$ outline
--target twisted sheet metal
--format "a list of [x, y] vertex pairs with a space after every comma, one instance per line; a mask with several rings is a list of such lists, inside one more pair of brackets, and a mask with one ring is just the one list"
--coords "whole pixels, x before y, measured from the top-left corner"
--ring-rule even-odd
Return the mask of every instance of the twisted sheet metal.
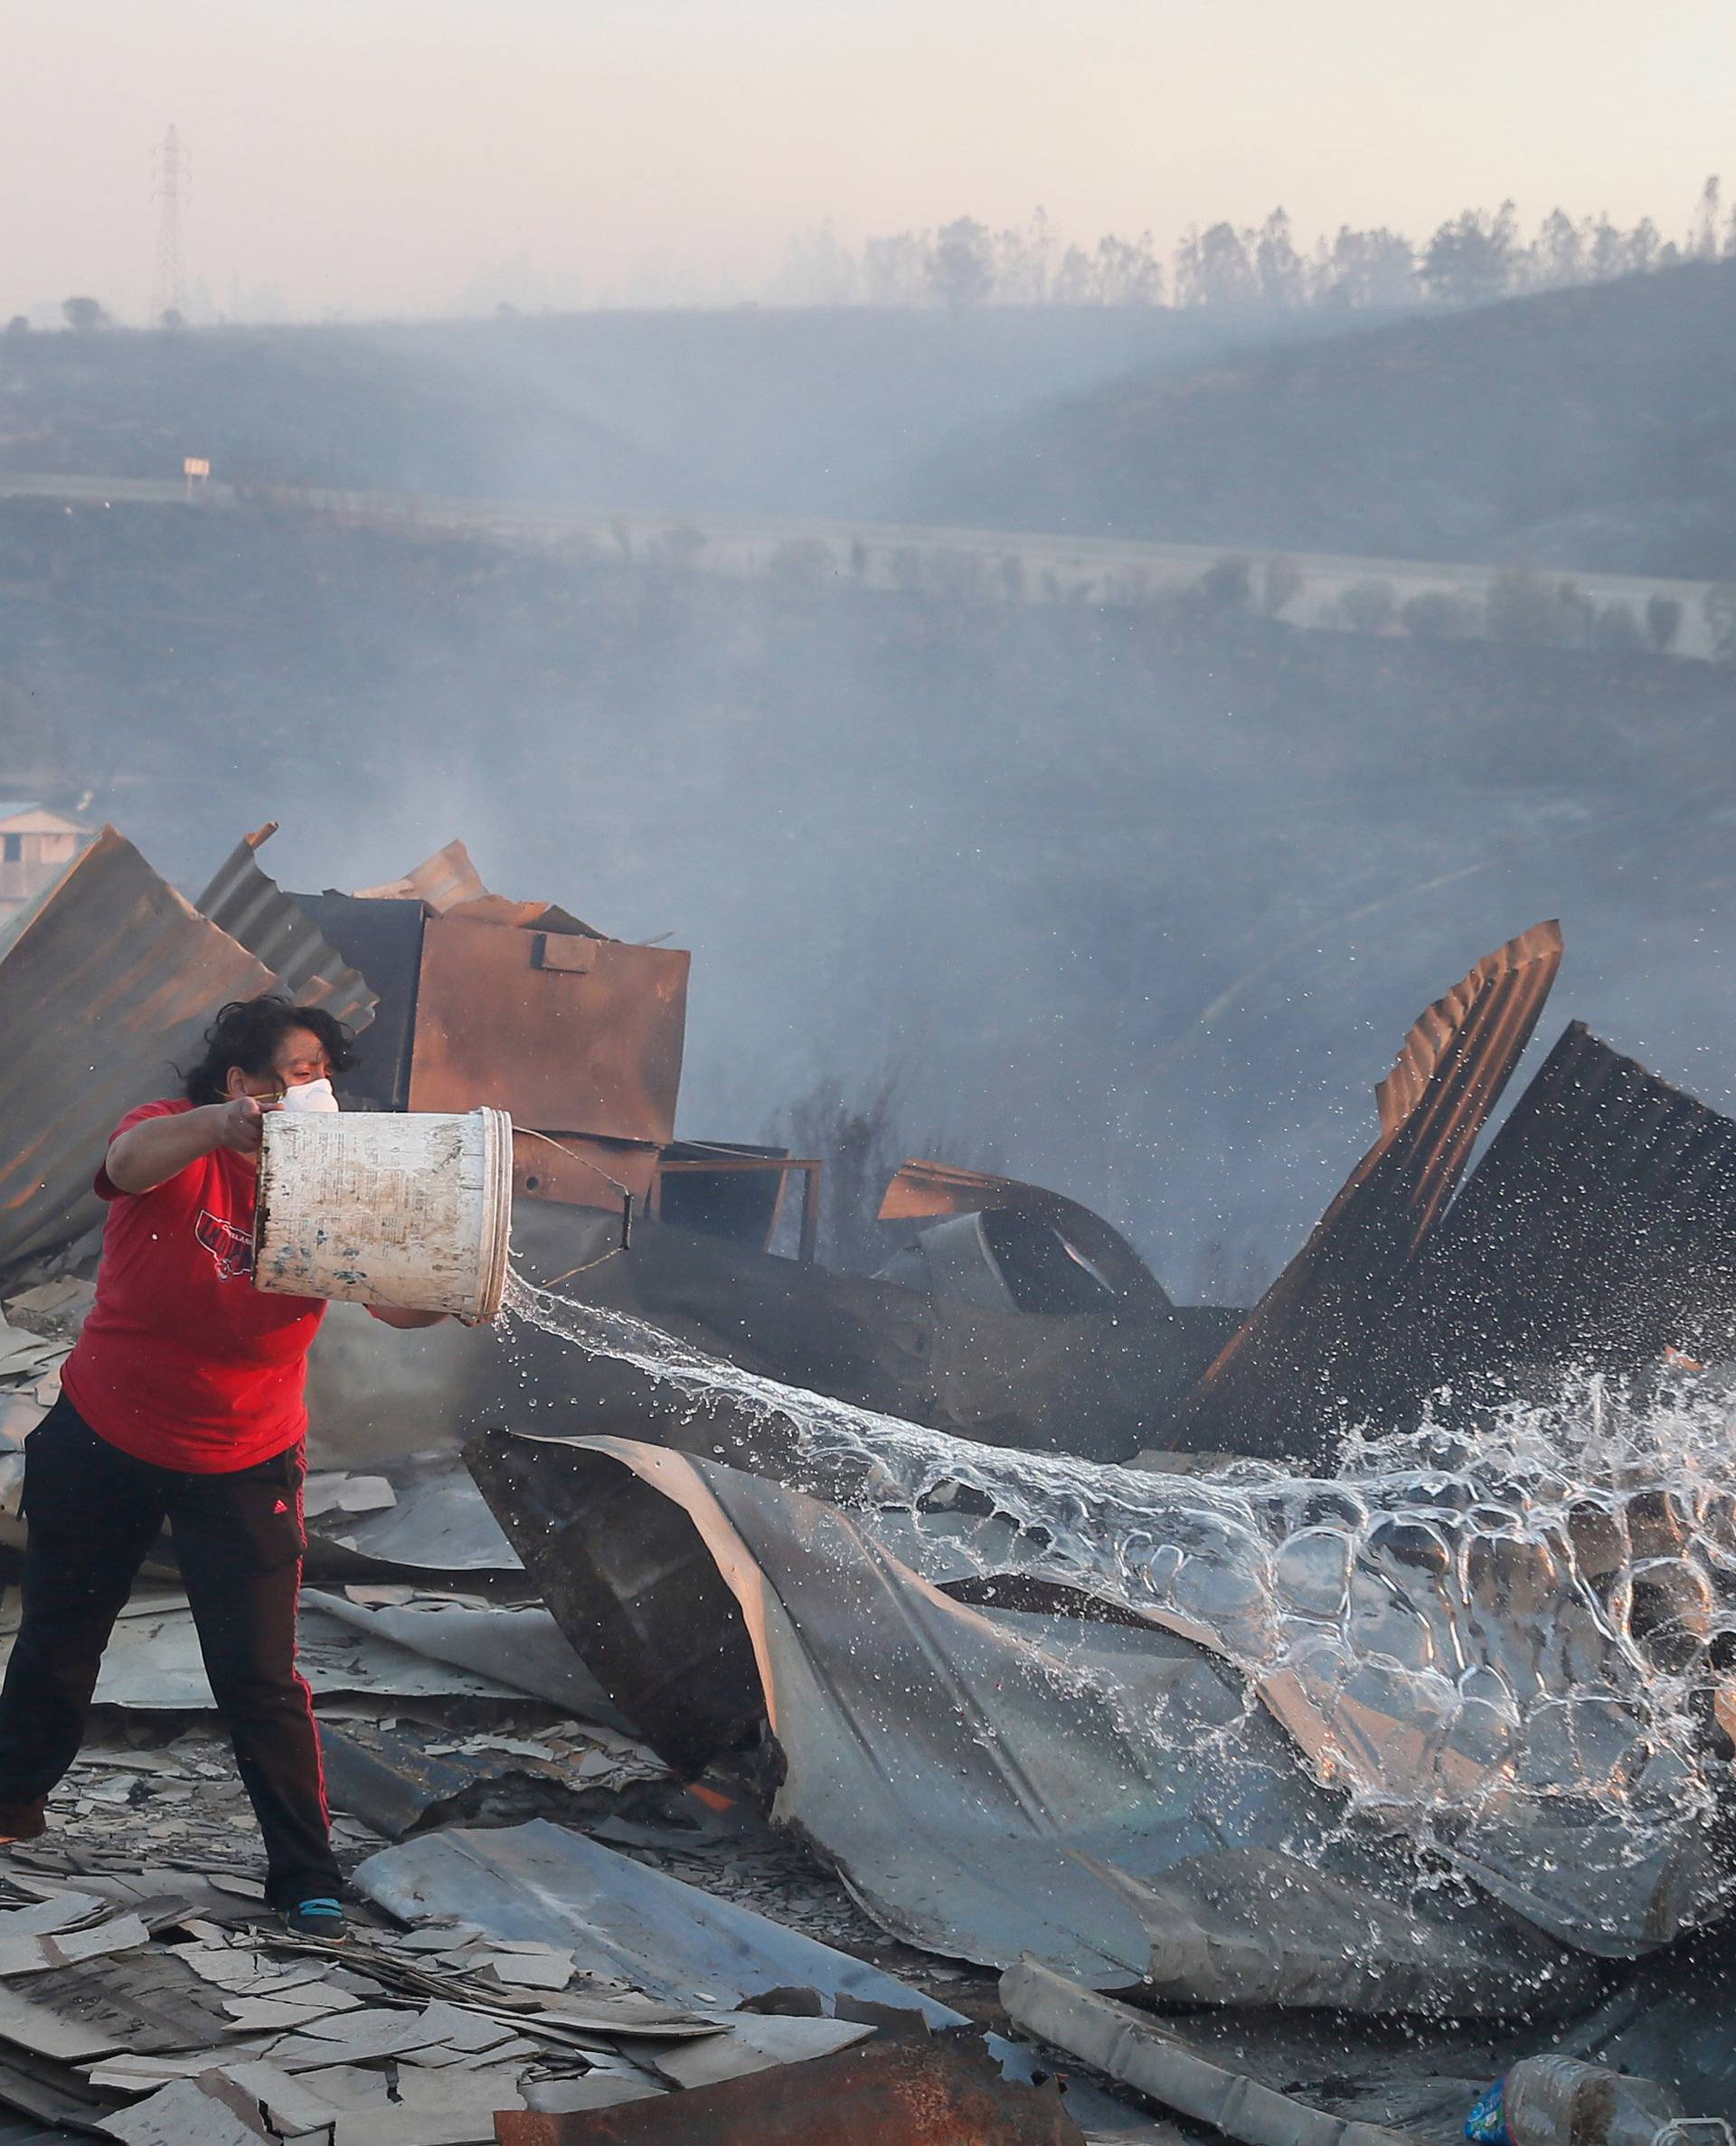
[[1464, 1171], [1473, 1147], [1529, 1041], [1559, 969], [1563, 946], [1558, 923], [1545, 921], [1495, 950], [1417, 1019], [1377, 1094], [1382, 1130], [1300, 1249], [1185, 1400], [1161, 1442], [1190, 1451], [1226, 1451], [1319, 1463], [1344, 1420], [1368, 1404], [1372, 1353], [1412, 1263]]
[[277, 823], [269, 823], [243, 837], [199, 898], [198, 911], [274, 972], [288, 995], [298, 1004], [321, 1008], [354, 1028], [364, 1027], [373, 1018], [378, 997], [364, 978], [345, 963], [295, 898], [284, 893], [257, 863], [257, 851], [277, 830]]
[[485, 898], [488, 892], [462, 840], [455, 839], [396, 882], [354, 891], [358, 899], [418, 899], [439, 914], [461, 903]]
[[1167, 1309], [1172, 1301], [1137, 1251], [1114, 1226], [1079, 1202], [1040, 1186], [941, 1162], [911, 1158], [903, 1164], [890, 1181], [877, 1216], [882, 1222], [968, 1214], [1004, 1207], [1049, 1219], [1065, 1240], [1082, 1253], [1114, 1295], [1150, 1309]]
[[1439, 1379], [1501, 1378], [1524, 1363], [1553, 1363], [1620, 1371], [1659, 1359], [1671, 1347], [1698, 1358], [1728, 1356], [1736, 1338], [1736, 1122], [1651, 1073], [1572, 1023], [1505, 1122], [1407, 1282], [1405, 1312], [1419, 1337], [1410, 1354], [1429, 1359]]
[[[486, 1432], [464, 1455], [556, 1621], [657, 1751], [689, 1773], [738, 1740], [757, 1697], [781, 1754], [777, 1819], [816, 1844], [889, 1933], [933, 1952], [1005, 1966], [1028, 1952], [1106, 1988], [1150, 1970], [1149, 1904], [1104, 1867], [1156, 1887], [1212, 1869], [1247, 1903], [1280, 2001], [1313, 2005], [1347, 1926], [1337, 2004], [1382, 2014], [1409, 1994], [1456, 2018], [1594, 1995], [1599, 1978], [1571, 1953], [1638, 1953], [1717, 1914], [1730, 1888], [1715, 1823], [1661, 1766], [1632, 1786], [1661, 1744], [1675, 1757], [1684, 1731], [1658, 1706], [1628, 1632], [1573, 1614], [1583, 1577], [1571, 1558], [1514, 1553], [1505, 1519], [1438, 1499], [1440, 1475], [1406, 1461], [1330, 1484], [1253, 1470], [1227, 1485], [963, 1447], [894, 1422], [701, 1366], [710, 1442], [786, 1480], [628, 1440]], [[1369, 1847], [1374, 1832], [1431, 1844], [1533, 1928], [1415, 1894], [1415, 1874]], [[1084, 1595], [1132, 1614], [1111, 1630], [1053, 1612]], [[854, 1455], [800, 1447], [802, 1415], [817, 1437], [856, 1440]], [[781, 1407], [797, 1450], [779, 1458], [775, 1423], [755, 1407]], [[1372, 1830], [1345, 1826], [1342, 1795], [1379, 1816]], [[943, 1508], [930, 1495], [946, 1481], [967, 1495]], [[1510, 1694], [1492, 1736], [1487, 1694]], [[1612, 1761], [1634, 1767], [1599, 1792]]]
[[7, 1076], [0, 1087], [0, 1277], [14, 1278], [28, 1264], [67, 1249], [102, 1218], [91, 1181], [116, 1122], [137, 1103], [178, 1091], [175, 1064], [195, 1054], [204, 1029], [222, 1005], [278, 988], [277, 975], [178, 894], [113, 827], [105, 827], [52, 889], [0, 939], [0, 1034], [6, 1037]]

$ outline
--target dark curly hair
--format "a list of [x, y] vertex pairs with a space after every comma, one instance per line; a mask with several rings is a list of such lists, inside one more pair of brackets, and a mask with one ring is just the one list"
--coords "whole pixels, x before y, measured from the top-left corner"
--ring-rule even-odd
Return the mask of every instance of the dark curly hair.
[[204, 1056], [196, 1065], [182, 1071], [184, 1095], [195, 1106], [225, 1101], [229, 1069], [237, 1066], [255, 1079], [272, 1075], [277, 1053], [286, 1033], [298, 1028], [312, 1033], [323, 1046], [334, 1075], [346, 1070], [354, 1062], [354, 1033], [342, 1022], [323, 1009], [297, 1005], [280, 995], [268, 994], [253, 999], [231, 1002], [222, 1007], [204, 1035]]

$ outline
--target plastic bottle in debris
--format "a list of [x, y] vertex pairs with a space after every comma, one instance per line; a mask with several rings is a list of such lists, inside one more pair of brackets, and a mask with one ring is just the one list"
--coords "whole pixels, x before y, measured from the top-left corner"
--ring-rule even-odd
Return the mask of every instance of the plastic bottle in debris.
[[1482, 2146], [1651, 2146], [1659, 2131], [1683, 2113], [1683, 2103], [1669, 2087], [1562, 2056], [1552, 2055], [1520, 2061], [1480, 2099], [1465, 2125], [1466, 2137]]

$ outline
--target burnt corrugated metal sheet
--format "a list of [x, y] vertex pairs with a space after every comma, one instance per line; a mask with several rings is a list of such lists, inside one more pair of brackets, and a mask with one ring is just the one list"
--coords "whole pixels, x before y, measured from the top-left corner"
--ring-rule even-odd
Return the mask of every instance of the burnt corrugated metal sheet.
[[1135, 1249], [1115, 1227], [1079, 1202], [1043, 1187], [937, 1161], [910, 1158], [892, 1177], [878, 1214], [882, 1221], [971, 1214], [995, 1209], [1009, 1209], [1046, 1217], [1098, 1273], [1112, 1295], [1155, 1310], [1170, 1308], [1170, 1299]]
[[362, 975], [346, 964], [295, 898], [284, 893], [257, 863], [257, 851], [276, 830], [276, 823], [269, 823], [243, 838], [198, 899], [199, 911], [276, 973], [287, 993], [299, 1004], [320, 1008], [357, 1029], [372, 1020], [378, 997]]
[[1408, 1255], [1420, 1243], [1462, 1174], [1474, 1144], [1529, 1041], [1559, 969], [1563, 946], [1558, 922], [1539, 923], [1485, 958], [1413, 1023], [1392, 1071], [1375, 1090], [1382, 1132], [1327, 1210], [1317, 1230], [1326, 1230], [1367, 1181], [1380, 1175], [1388, 1197], [1403, 1201], [1402, 1239]]
[[675, 2116], [652, 2100], [592, 2111], [548, 2113], [521, 2109], [504, 2111], [494, 2119], [499, 2146], [666, 2146], [676, 2139], [684, 2146], [834, 2146], [834, 2141], [873, 2140], [877, 2146], [965, 2146], [966, 2141], [994, 2141], [995, 2146], [1086, 2146], [1086, 2135], [1066, 2112], [1056, 2079], [1028, 2085], [1008, 2081], [974, 2042], [878, 2038], [863, 2048], [767, 2069], [682, 2092]]
[[1736, 1341], [1736, 1123], [1671, 1085], [1572, 1023], [1504, 1125], [1408, 1281], [1396, 1380], [1409, 1363], [1425, 1367], [1430, 1381], [1496, 1379], [1525, 1364], [1579, 1364], [1619, 1370], [1658, 1358], [1671, 1346], [1694, 1357], [1728, 1354]]
[[442, 905], [442, 914], [468, 918], [472, 921], [507, 924], [523, 929], [537, 929], [554, 933], [599, 940], [609, 936], [578, 919], [559, 905], [534, 899], [520, 901], [492, 893]]
[[487, 890], [462, 840], [455, 839], [397, 881], [369, 889], [354, 890], [357, 899], [415, 899], [439, 913], [456, 905], [486, 896]]
[[[561, 1630], [659, 1755], [691, 1774], [764, 1717], [783, 1759], [774, 1820], [816, 1845], [882, 1928], [907, 1943], [984, 1962], [1004, 1963], [1029, 1949], [1107, 1987], [1136, 1981], [1149, 1964], [1150, 1939], [1098, 1864], [1109, 1862], [1150, 1879], [1228, 1832], [1268, 1841], [1284, 1829], [1320, 1848], [1320, 1822], [1276, 1723], [1242, 1705], [1203, 1651], [1157, 1631], [1117, 1631], [1093, 1661], [1089, 1627], [1006, 1626], [946, 1598], [885, 1546], [872, 1518], [722, 1465], [619, 1439], [571, 1441], [492, 1432], [466, 1447], [465, 1458]], [[1216, 1728], [1223, 1737], [1217, 1765], [1177, 1773], [1164, 1761]], [[1249, 1763], [1260, 1770], [1258, 1796], [1247, 1794]]]
[[49, 893], [0, 943], [0, 1033], [6, 1039], [6, 1074], [0, 1087], [0, 1277], [71, 1244], [102, 1215], [90, 1183], [114, 1124], [137, 1103], [176, 1091], [175, 1063], [195, 1053], [205, 1027], [223, 1003], [276, 988], [278, 978], [165, 883], [118, 832], [107, 826]]
[[1193, 1451], [1225, 1451], [1318, 1463], [1326, 1459], [1339, 1428], [1368, 1406], [1375, 1387], [1373, 1354], [1402, 1289], [1403, 1279], [1462, 1175], [1475, 1143], [1525, 1048], [1559, 969], [1563, 946], [1558, 924], [1540, 923], [1487, 956], [1417, 1019], [1377, 1095], [1382, 1129], [1311, 1234], [1165, 1427], [1160, 1442]]

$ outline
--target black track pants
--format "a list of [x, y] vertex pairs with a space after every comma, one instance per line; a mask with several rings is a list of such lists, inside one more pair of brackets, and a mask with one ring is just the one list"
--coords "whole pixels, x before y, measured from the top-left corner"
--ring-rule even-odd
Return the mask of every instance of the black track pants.
[[212, 1693], [230, 1730], [241, 1777], [260, 1825], [268, 1857], [268, 1898], [278, 1907], [337, 1891], [317, 1739], [307, 1688], [295, 1671], [296, 1617], [304, 1539], [300, 1510], [303, 1466], [298, 1448], [242, 1471], [184, 1474], [138, 1461], [97, 1437], [63, 1396], [27, 1441], [24, 1500], [29, 1532], [22, 1584], [22, 1621], [0, 1693], [0, 1834], [26, 1839], [42, 1829], [42, 1803], [76, 1758], [104, 1650], [143, 1560], [167, 1519]]

